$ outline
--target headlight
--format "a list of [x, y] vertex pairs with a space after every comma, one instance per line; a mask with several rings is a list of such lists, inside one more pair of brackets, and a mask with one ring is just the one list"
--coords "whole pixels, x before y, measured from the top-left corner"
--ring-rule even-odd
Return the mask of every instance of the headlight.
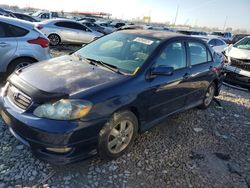
[[73, 100], [67, 99], [62, 99], [60, 100], [55, 102], [49, 103], [44, 104], [37, 107], [34, 111], [34, 115], [38, 117], [49, 118], [47, 119], [64, 120], [74, 120], [79, 119], [87, 115], [91, 109], [92, 107], [92, 103], [88, 101], [83, 100], [79, 100], [71, 99]]

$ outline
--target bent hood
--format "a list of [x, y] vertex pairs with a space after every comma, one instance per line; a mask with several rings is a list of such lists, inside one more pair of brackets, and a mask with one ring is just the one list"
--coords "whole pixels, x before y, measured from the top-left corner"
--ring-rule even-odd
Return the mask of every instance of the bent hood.
[[61, 56], [63, 57], [56, 58], [43, 62], [37, 63], [20, 71], [19, 76], [20, 78], [37, 89], [51, 93], [57, 93], [72, 94], [77, 92], [82, 91], [101, 85], [111, 82], [125, 76], [110, 71], [105, 68], [95, 66], [91, 65], [86, 62], [78, 61], [74, 58], [70, 56]]
[[250, 58], [250, 50], [239, 49], [234, 47], [231, 47], [231, 49], [228, 49], [227, 56], [232, 58], [241, 59], [245, 59], [249, 60]]

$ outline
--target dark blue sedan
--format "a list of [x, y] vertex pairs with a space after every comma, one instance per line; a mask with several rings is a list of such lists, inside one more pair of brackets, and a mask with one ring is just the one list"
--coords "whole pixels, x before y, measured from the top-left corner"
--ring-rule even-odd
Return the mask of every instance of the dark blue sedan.
[[1, 115], [12, 134], [19, 140], [30, 147], [35, 156], [55, 164], [65, 164], [73, 162], [89, 157], [98, 153], [101, 158], [112, 159], [120, 156], [130, 148], [138, 134], [157, 124], [172, 114], [192, 108], [197, 107], [204, 109], [210, 105], [215, 95], [219, 95], [223, 76], [221, 72], [222, 66], [221, 58], [202, 40], [179, 34], [148, 30], [128, 30], [119, 31], [103, 37], [87, 45], [73, 54], [56, 58], [21, 69], [11, 75], [1, 93]]

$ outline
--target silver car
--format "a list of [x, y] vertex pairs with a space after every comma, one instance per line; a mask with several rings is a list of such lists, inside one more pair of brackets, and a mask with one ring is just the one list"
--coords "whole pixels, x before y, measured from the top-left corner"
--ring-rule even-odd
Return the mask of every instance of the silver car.
[[46, 36], [39, 31], [35, 27], [31, 22], [27, 22], [19, 19], [0, 16], [0, 75], [3, 76], [8, 75], [16, 69], [20, 68], [29, 64], [40, 61], [49, 59], [51, 56], [49, 52], [49, 41]]
[[79, 44], [83, 44], [88, 43], [97, 38], [101, 37], [103, 34], [96, 31], [94, 31], [78, 22], [65, 19], [50, 19], [52, 20], [47, 20], [43, 22], [39, 23], [38, 22], [37, 28], [41, 30], [49, 39], [50, 40], [50, 44], [53, 46], [59, 45], [61, 43]]

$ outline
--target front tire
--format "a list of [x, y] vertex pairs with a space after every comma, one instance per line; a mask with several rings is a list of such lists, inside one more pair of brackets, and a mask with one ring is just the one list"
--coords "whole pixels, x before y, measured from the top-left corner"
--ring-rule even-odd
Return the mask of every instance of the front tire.
[[206, 109], [210, 106], [215, 95], [216, 86], [214, 82], [212, 82], [207, 89], [204, 97], [203, 102], [199, 107], [201, 109]]
[[128, 111], [121, 111], [123, 112], [118, 112], [113, 115], [111, 119], [107, 122], [99, 134], [98, 147], [99, 154], [101, 158], [110, 160], [118, 157], [125, 153], [132, 145], [137, 135], [138, 129], [138, 122], [137, 118], [132, 112]]

